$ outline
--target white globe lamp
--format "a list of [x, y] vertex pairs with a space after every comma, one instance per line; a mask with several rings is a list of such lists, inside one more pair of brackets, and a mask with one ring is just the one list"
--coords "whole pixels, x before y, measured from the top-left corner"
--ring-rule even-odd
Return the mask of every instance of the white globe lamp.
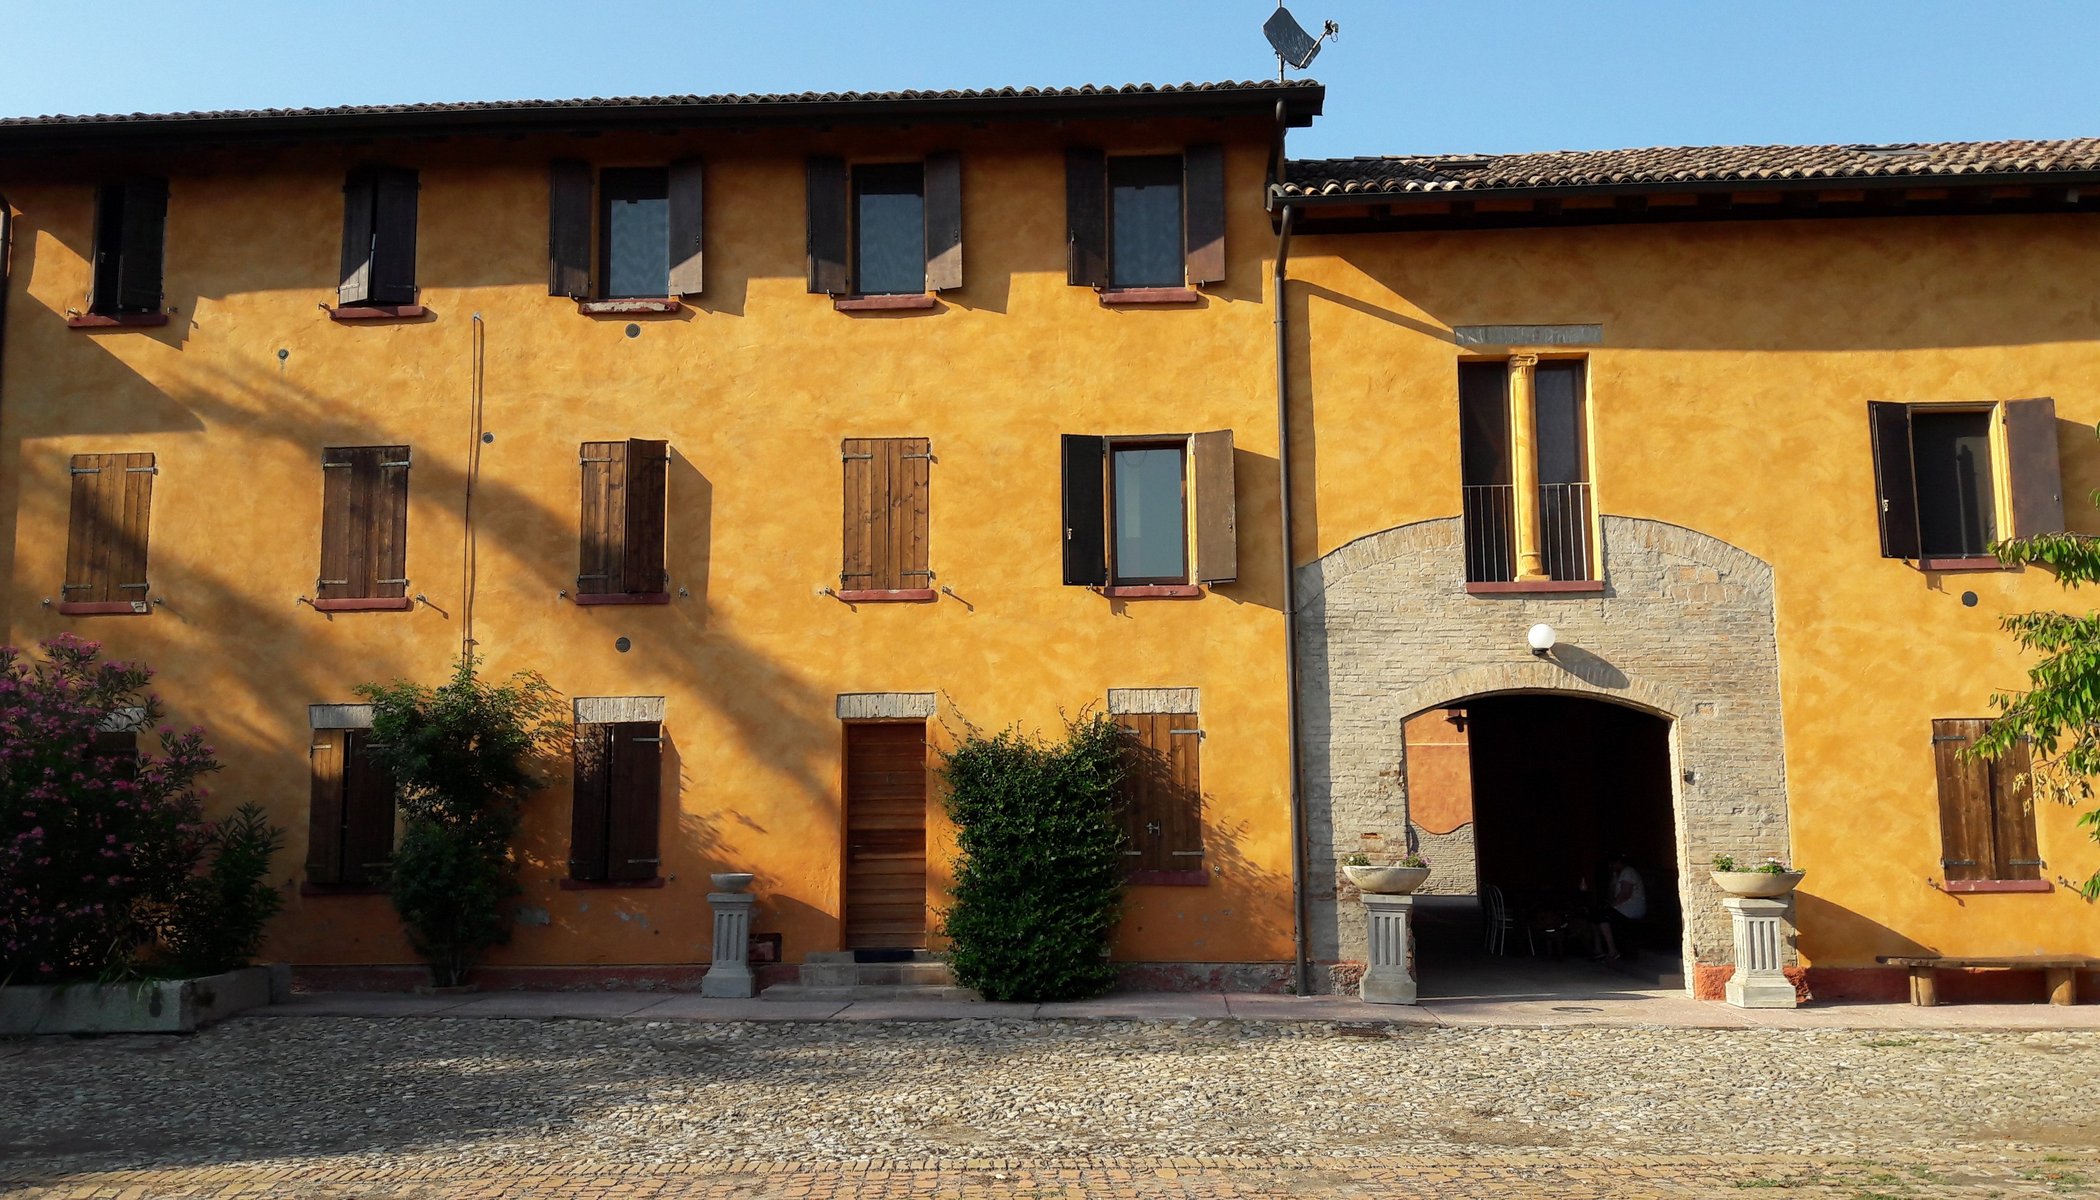
[[1546, 657], [1557, 643], [1557, 633], [1550, 624], [1540, 623], [1532, 626], [1527, 633], [1527, 642], [1533, 654], [1539, 657]]

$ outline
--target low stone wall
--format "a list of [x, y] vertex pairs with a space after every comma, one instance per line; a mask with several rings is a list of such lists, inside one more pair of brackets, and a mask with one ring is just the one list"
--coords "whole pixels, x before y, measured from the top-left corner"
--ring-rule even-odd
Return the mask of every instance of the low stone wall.
[[188, 1033], [241, 1011], [291, 998], [291, 968], [285, 965], [248, 968], [206, 977], [113, 984], [78, 983], [69, 985], [0, 987], [0, 1035], [63, 1034]]

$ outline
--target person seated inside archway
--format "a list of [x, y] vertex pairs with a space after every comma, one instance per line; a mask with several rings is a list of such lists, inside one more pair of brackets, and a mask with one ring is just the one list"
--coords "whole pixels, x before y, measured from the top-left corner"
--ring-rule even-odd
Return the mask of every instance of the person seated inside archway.
[[1608, 857], [1604, 874], [1606, 890], [1603, 904], [1597, 905], [1590, 914], [1595, 928], [1593, 951], [1596, 959], [1615, 960], [1621, 957], [1621, 944], [1629, 951], [1636, 950], [1636, 924], [1647, 917], [1647, 906], [1644, 881], [1622, 853], [1615, 852]]

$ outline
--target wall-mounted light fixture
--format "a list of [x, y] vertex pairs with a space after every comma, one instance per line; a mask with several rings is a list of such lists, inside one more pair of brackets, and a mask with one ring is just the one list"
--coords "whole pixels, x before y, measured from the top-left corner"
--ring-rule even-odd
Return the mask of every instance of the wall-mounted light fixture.
[[1540, 658], [1548, 658], [1557, 641], [1557, 633], [1550, 624], [1540, 623], [1532, 626], [1527, 633], [1527, 642], [1533, 654]]

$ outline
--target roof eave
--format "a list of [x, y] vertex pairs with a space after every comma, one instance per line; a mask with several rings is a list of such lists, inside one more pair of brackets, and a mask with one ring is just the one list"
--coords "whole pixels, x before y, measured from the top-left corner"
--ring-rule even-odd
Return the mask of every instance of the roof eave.
[[1333, 207], [1356, 205], [1424, 205], [1483, 200], [1562, 200], [1585, 197], [1603, 198], [1660, 194], [1724, 194], [1744, 192], [1831, 190], [1891, 190], [1940, 187], [2079, 186], [2100, 183], [2100, 170], [2062, 170], [1892, 176], [1808, 177], [1741, 180], [1687, 180], [1628, 183], [1390, 191], [1367, 190], [1316, 194], [1287, 194], [1279, 187], [1271, 187], [1276, 206]]

